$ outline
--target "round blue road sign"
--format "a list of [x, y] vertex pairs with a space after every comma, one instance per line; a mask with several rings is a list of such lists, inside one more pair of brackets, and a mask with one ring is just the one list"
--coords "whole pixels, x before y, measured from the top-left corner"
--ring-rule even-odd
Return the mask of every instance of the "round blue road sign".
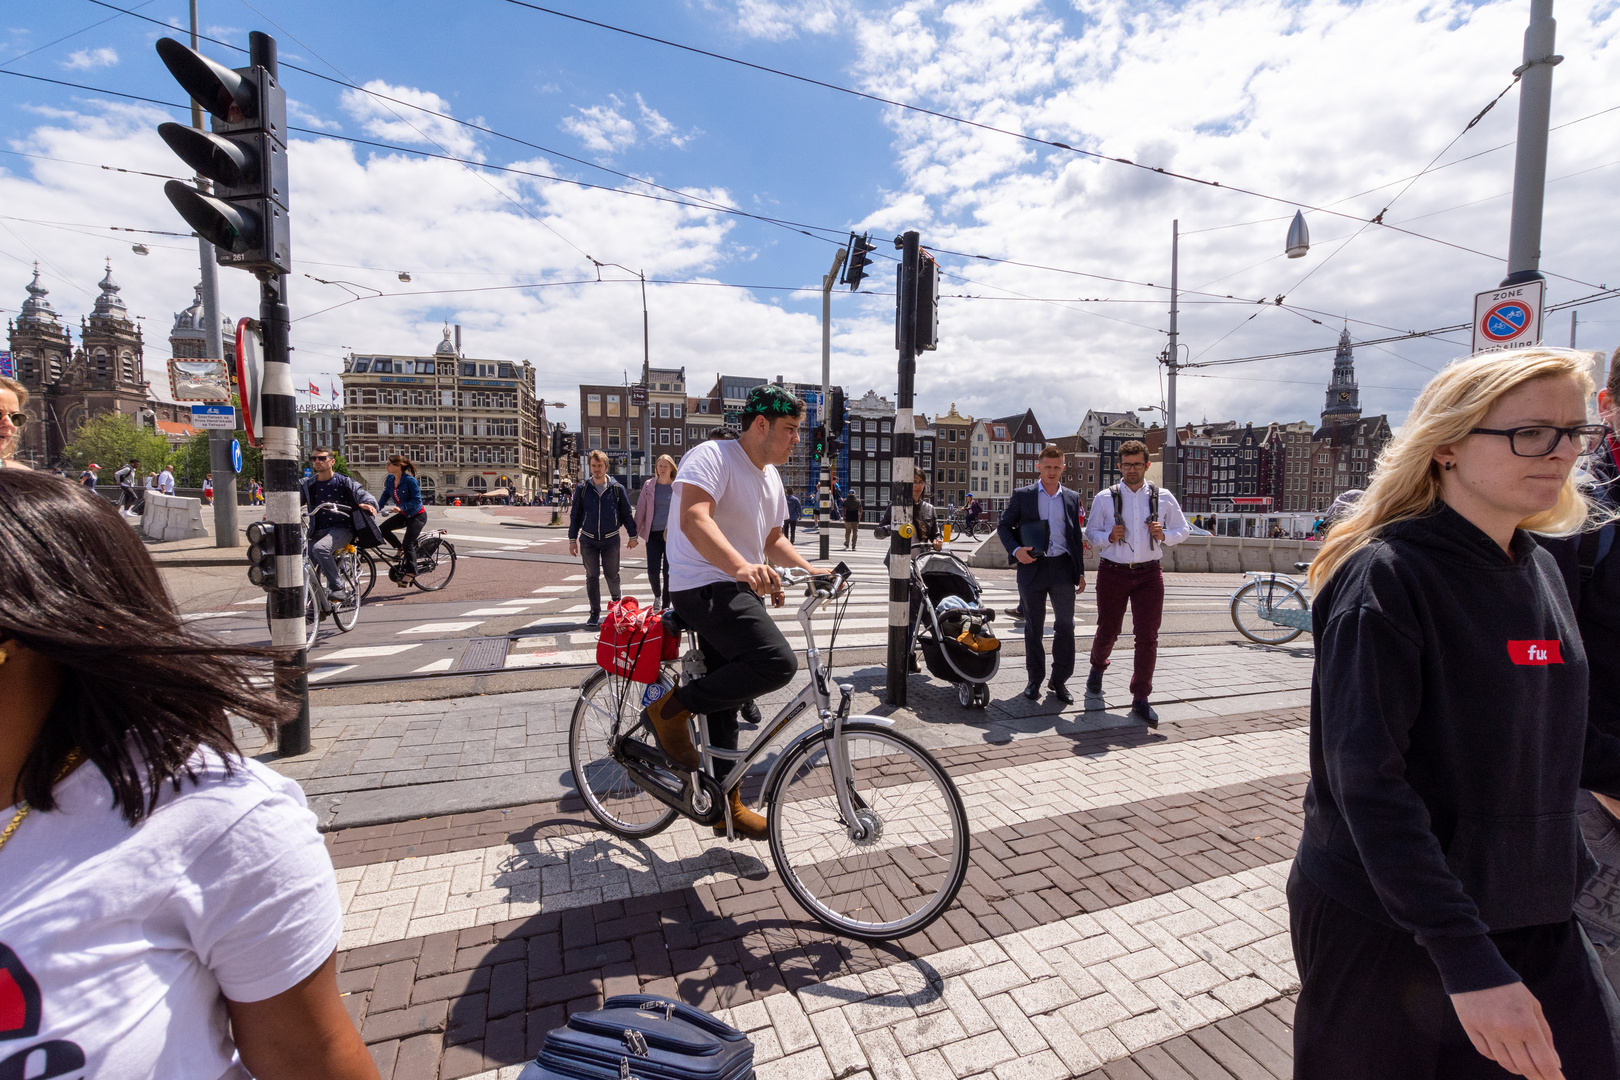
[[1480, 328], [1483, 335], [1489, 340], [1495, 343], [1507, 341], [1523, 332], [1531, 317], [1531, 309], [1528, 303], [1517, 298], [1496, 304], [1487, 311], [1482, 319]]
[[231, 461], [233, 472], [240, 474], [243, 466], [242, 452], [238, 439], [232, 439], [230, 446]]

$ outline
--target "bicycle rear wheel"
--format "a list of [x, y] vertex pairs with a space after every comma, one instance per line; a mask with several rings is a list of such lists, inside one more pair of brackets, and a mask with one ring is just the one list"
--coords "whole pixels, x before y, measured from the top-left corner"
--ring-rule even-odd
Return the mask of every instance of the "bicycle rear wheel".
[[357, 575], [361, 590], [359, 594], [362, 598], [369, 597], [377, 581], [377, 560], [369, 550], [358, 550]]
[[1293, 582], [1271, 579], [1249, 582], [1234, 594], [1229, 608], [1235, 626], [1244, 637], [1259, 644], [1278, 645], [1294, 640], [1303, 632], [1300, 627], [1286, 625], [1266, 620], [1265, 614], [1274, 612], [1287, 614], [1292, 619], [1299, 619], [1309, 611], [1309, 605], [1299, 588]]
[[[609, 752], [613, 737], [626, 737], [637, 726], [644, 688], [639, 684], [627, 684], [600, 669], [584, 682], [571, 719], [569, 742], [570, 764], [574, 782], [589, 812], [607, 829], [626, 838], [648, 837], [669, 826], [678, 812], [643, 791]], [[666, 680], [666, 688], [673, 685], [673, 676]]]
[[789, 891], [812, 916], [840, 934], [867, 940], [892, 940], [915, 933], [939, 918], [954, 900], [968, 868], [970, 835], [965, 808], [952, 780], [934, 758], [917, 743], [881, 725], [856, 720], [844, 725], [843, 738], [849, 755], [851, 798], [867, 834], [861, 841], [852, 840], [838, 804], [831, 763], [829, 737], [824, 731], [796, 745], [781, 767], [769, 796], [770, 847], [775, 865]]
[[421, 591], [440, 591], [449, 583], [455, 571], [456, 553], [452, 543], [440, 537], [435, 536], [422, 539], [417, 546], [415, 585]]

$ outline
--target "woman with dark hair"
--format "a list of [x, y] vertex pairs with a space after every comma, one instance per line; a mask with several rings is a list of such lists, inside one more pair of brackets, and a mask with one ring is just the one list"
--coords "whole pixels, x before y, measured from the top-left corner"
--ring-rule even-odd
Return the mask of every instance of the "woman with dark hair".
[[[393, 454], [388, 460], [388, 476], [384, 482], [379, 505], [385, 507], [394, 499], [401, 511], [381, 526], [381, 533], [396, 550], [404, 549], [396, 580], [398, 587], [406, 588], [414, 584], [417, 540], [427, 520], [424, 504], [414, 462], [403, 454]], [[394, 535], [402, 526], [404, 530], [403, 543]]]
[[173, 1077], [376, 1080], [375, 1067], [340, 1001], [334, 971], [342, 916], [331, 864], [298, 785], [240, 754], [229, 721], [238, 716], [267, 734], [290, 715], [271, 689], [254, 685], [256, 651], [226, 646], [183, 625], [147, 553], [111, 504], [65, 480], [33, 472], [0, 470], [0, 789], [12, 806], [0, 811], [0, 967], [20, 993], [31, 1027], [12, 1062], [42, 1060], [46, 1076]]

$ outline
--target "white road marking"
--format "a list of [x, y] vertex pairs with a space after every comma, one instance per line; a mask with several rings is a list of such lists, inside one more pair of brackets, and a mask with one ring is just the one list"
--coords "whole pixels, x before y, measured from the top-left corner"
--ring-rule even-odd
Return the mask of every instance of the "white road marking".
[[480, 608], [463, 613], [465, 617], [484, 616], [521, 615], [526, 613], [521, 609], [510, 607], [496, 607], [494, 608]]
[[356, 659], [394, 655], [419, 647], [419, 643], [410, 643], [406, 644], [382, 645], [346, 648], [318, 657], [321, 662], [342, 659]]
[[[182, 622], [188, 622], [215, 618], [232, 617], [240, 617], [245, 613], [232, 611], [219, 611], [217, 612], [203, 612], [187, 614], [182, 616]], [[262, 604], [262, 600], [255, 603]]]
[[350, 664], [331, 668], [318, 669], [307, 676], [308, 682], [313, 683], [354, 669], [357, 665]]
[[449, 670], [454, 664], [454, 658], [444, 658], [430, 663], [419, 668], [413, 669], [413, 673], [423, 673], [445, 671]]
[[472, 621], [438, 622], [421, 624], [416, 626], [396, 632], [400, 634], [445, 633], [458, 633], [478, 626], [480, 620]]

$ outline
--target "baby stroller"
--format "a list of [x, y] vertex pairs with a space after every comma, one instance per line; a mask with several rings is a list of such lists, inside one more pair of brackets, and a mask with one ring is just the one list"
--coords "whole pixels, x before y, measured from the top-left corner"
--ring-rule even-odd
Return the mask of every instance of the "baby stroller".
[[966, 564], [953, 555], [941, 552], [919, 555], [912, 561], [912, 587], [920, 590], [922, 599], [913, 633], [912, 648], [921, 645], [927, 668], [934, 676], [956, 685], [960, 703], [967, 708], [985, 708], [991, 699], [988, 684], [998, 671], [1000, 643], [990, 625], [996, 614], [980, 604], [981, 588]]

